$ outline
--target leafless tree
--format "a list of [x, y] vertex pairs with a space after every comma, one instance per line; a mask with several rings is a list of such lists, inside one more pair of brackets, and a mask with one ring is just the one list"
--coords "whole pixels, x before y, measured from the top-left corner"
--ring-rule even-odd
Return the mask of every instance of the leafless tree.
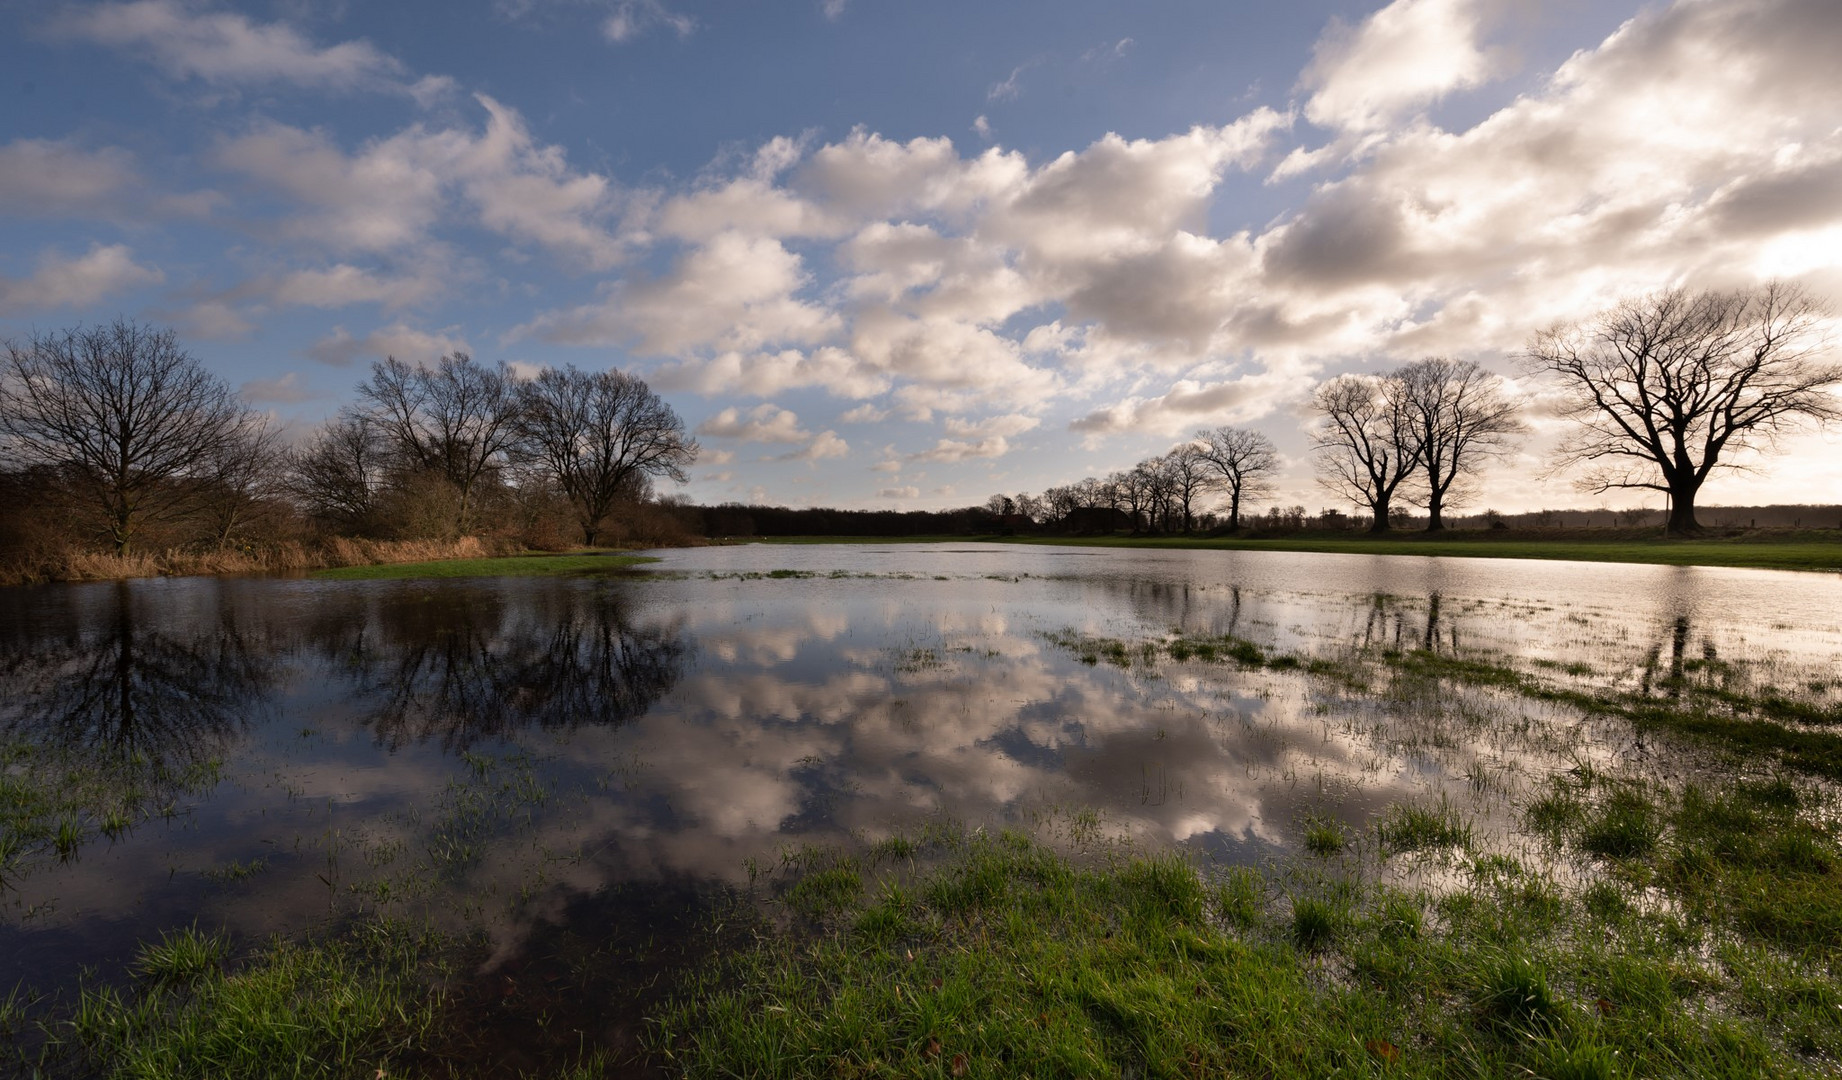
[[102, 512], [109, 541], [123, 555], [148, 525], [176, 518], [196, 510], [201, 471], [237, 432], [246, 412], [230, 388], [179, 347], [172, 330], [119, 320], [111, 325], [36, 335], [22, 345], [7, 343], [7, 370], [0, 382], [0, 428], [20, 462], [50, 466], [72, 479], [82, 497]]
[[535, 462], [568, 496], [587, 544], [595, 544], [602, 523], [620, 498], [629, 496], [651, 477], [665, 476], [683, 482], [700, 449], [674, 410], [639, 378], [617, 371], [590, 373], [570, 367], [548, 369], [518, 389], [517, 432], [521, 455]]
[[286, 489], [312, 517], [341, 531], [366, 532], [375, 524], [376, 499], [384, 478], [384, 447], [373, 420], [362, 414], [349, 414], [333, 419], [289, 455], [285, 473]]
[[229, 544], [285, 485], [285, 455], [280, 438], [280, 430], [265, 413], [248, 412], [204, 465], [204, 512], [209, 521], [213, 539], [220, 548]]
[[370, 378], [358, 388], [362, 410], [373, 420], [403, 467], [434, 473], [452, 484], [459, 497], [455, 529], [466, 532], [479, 482], [502, 464], [515, 439], [519, 399], [514, 383], [503, 364], [489, 367], [473, 360], [469, 354], [458, 352], [442, 357], [433, 368], [418, 368], [392, 358], [373, 365]]
[[1627, 300], [1582, 323], [1558, 325], [1534, 336], [1525, 357], [1530, 369], [1557, 377], [1564, 396], [1564, 410], [1579, 426], [1558, 450], [1557, 466], [1585, 466], [1578, 484], [1586, 490], [1647, 489], [1669, 493], [1671, 506], [1667, 529], [1674, 534], [1698, 531], [1694, 500], [1713, 469], [1737, 467], [1729, 458], [1735, 451], [1768, 448], [1777, 436], [1801, 424], [1842, 419], [1832, 388], [1842, 381], [1842, 367], [1822, 361], [1826, 343], [1819, 332], [1826, 313], [1808, 294], [1795, 286], [1773, 283], [1733, 292], [1671, 290]]
[[1229, 498], [1229, 530], [1239, 531], [1242, 507], [1255, 499], [1271, 494], [1279, 463], [1276, 447], [1268, 437], [1258, 432], [1225, 426], [1197, 432], [1203, 461], [1215, 472], [1218, 485], [1227, 491]]
[[1401, 379], [1345, 373], [1319, 386], [1312, 403], [1322, 419], [1313, 436], [1319, 481], [1327, 490], [1368, 506], [1371, 512], [1370, 533], [1388, 532], [1391, 503], [1404, 482], [1420, 465], [1420, 448]]
[[1504, 453], [1513, 437], [1527, 429], [1518, 416], [1518, 406], [1502, 395], [1502, 380], [1472, 362], [1427, 356], [1400, 369], [1393, 378], [1403, 393], [1423, 469], [1424, 487], [1415, 491], [1428, 512], [1427, 532], [1444, 530], [1443, 511], [1459, 492], [1453, 485], [1474, 475], [1483, 460]]
[[1186, 442], [1175, 447], [1161, 458], [1162, 468], [1174, 507], [1181, 516], [1181, 529], [1187, 533], [1192, 529], [1195, 520], [1194, 503], [1211, 484], [1214, 477], [1213, 467], [1206, 457], [1204, 447], [1194, 442]]

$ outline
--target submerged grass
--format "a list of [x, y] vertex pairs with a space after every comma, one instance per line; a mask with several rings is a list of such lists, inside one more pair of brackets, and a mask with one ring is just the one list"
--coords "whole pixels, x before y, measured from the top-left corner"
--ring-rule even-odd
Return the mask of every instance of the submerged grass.
[[[1716, 913], [1703, 925], [1640, 899], [1641, 888], [1616, 876], [1564, 892], [1507, 859], [1497, 872], [1443, 894], [1404, 891], [1360, 879], [1305, 877], [1286, 899], [1260, 873], [1238, 869], [1213, 880], [1173, 853], [1085, 862], [1053, 852], [1019, 834], [961, 836], [929, 872], [861, 890], [818, 889], [837, 904], [813, 932], [770, 935], [680, 998], [655, 1029], [654, 1049], [676, 1069], [692, 1077], [923, 1076], [1513, 1076], [1570, 1077], [1819, 1075], [1835, 1064], [1838, 991], [1826, 965], [1739, 934]], [[1768, 985], [1797, 988], [1793, 997], [1767, 995]]]
[[451, 559], [417, 562], [339, 567], [316, 571], [311, 576], [317, 579], [336, 580], [385, 580], [408, 579], [576, 575], [616, 571], [659, 560], [653, 557], [602, 553], [573, 553], [569, 554], [536, 554], [488, 558]]
[[257, 1076], [374, 1078], [399, 1075], [398, 1063], [419, 1055], [440, 1018], [441, 996], [430, 991], [429, 956], [440, 946], [423, 931], [374, 922], [347, 936], [307, 945], [276, 939], [239, 962], [232, 962], [227, 941], [193, 928], [170, 933], [143, 947], [133, 967], [136, 979], [128, 986], [85, 986], [72, 1006], [39, 1021], [37, 1061], [22, 1061], [29, 1071], [153, 1080]]

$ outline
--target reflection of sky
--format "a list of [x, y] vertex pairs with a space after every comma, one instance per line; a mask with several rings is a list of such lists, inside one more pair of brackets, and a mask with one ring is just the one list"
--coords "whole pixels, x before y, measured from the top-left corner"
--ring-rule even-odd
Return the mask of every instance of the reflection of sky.
[[[1438, 754], [1398, 754], [1377, 730], [1434, 723], [1328, 697], [1296, 675], [1167, 663], [1152, 671], [1086, 665], [1044, 637], [1062, 631], [1131, 638], [1182, 628], [1319, 651], [1353, 640], [1418, 647], [1430, 638], [1545, 657], [1588, 658], [1611, 679], [1663, 648], [1686, 613], [1695, 650], [1814, 668], [1837, 663], [1842, 584], [1825, 576], [1565, 564], [967, 547], [759, 547], [667, 553], [672, 569], [909, 572], [916, 578], [450, 582], [192, 581], [35, 591], [32, 608], [0, 618], [8, 693], [3, 715], [16, 733], [31, 731], [33, 703], [129, 605], [142, 638], [218, 642], [229, 625], [264, 661], [221, 668], [260, 682], [222, 688], [222, 699], [250, 703], [221, 785], [170, 821], [150, 820], [117, 843], [92, 843], [74, 863], [39, 868], [5, 898], [0, 981], [118, 959], [154, 928], [198, 920], [256, 934], [314, 926], [362, 902], [350, 886], [382, 881], [429, 886], [392, 911], [466, 904], [510, 946], [532, 918], [561, 913], [568, 899], [621, 881], [744, 880], [750, 862], [772, 867], [791, 844], [869, 841], [944, 816], [975, 825], [1024, 824], [1095, 808], [1110, 833], [1243, 859], [1291, 842], [1308, 813], [1355, 823], [1483, 761], [1499, 768], [1543, 752], [1498, 729], [1446, 732]], [[413, 872], [456, 803], [454, 784], [495, 802], [475, 861], [444, 879]], [[461, 748], [493, 758], [528, 750], [549, 796], [531, 807], [499, 790], [510, 765], [476, 777]], [[203, 872], [266, 857], [268, 869], [240, 882], [212, 882]]]

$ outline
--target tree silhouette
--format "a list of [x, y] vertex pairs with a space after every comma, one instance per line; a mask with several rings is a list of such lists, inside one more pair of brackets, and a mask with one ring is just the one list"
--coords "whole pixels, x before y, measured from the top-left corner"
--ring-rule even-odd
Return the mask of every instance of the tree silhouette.
[[1535, 335], [1525, 356], [1530, 369], [1555, 377], [1563, 394], [1561, 410], [1578, 424], [1557, 452], [1557, 467], [1586, 466], [1578, 484], [1587, 490], [1644, 489], [1666, 492], [1671, 499], [1668, 532], [1698, 532], [1695, 499], [1713, 469], [1739, 467], [1730, 459], [1737, 450], [1767, 448], [1776, 436], [1804, 422], [1826, 423], [1842, 417], [1830, 388], [1842, 382], [1842, 367], [1821, 362], [1823, 308], [1798, 287], [1773, 283], [1734, 292], [1670, 290], [1624, 301], [1585, 322], [1558, 325]]

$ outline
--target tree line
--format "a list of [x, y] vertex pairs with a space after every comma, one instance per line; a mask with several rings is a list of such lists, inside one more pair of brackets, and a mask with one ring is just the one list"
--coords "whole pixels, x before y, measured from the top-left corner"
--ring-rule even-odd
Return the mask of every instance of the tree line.
[[619, 371], [586, 372], [569, 365], [520, 381], [502, 364], [484, 364], [459, 351], [422, 368], [389, 358], [373, 365], [353, 404], [293, 448], [284, 444], [276, 427], [179, 346], [173, 331], [119, 320], [111, 325], [40, 334], [8, 346], [0, 391], [0, 434], [8, 450], [3, 495], [15, 532], [31, 520], [60, 534], [93, 537], [121, 556], [152, 542], [228, 545], [293, 527], [351, 536], [435, 537], [469, 535], [486, 523], [569, 529], [580, 543], [596, 544], [618, 513], [645, 502], [657, 477], [682, 481], [700, 449], [674, 411], [639, 378]]
[[[644, 539], [657, 543], [678, 531], [836, 531], [847, 527], [884, 535], [1043, 527], [1073, 532], [1239, 530], [1274, 489], [1283, 459], [1264, 433], [1233, 427], [1210, 428], [1131, 468], [1030, 494], [995, 495], [980, 507], [910, 514], [754, 507], [662, 508], [650, 495], [657, 479], [683, 481], [699, 450], [678, 415], [639, 378], [622, 372], [551, 368], [528, 380], [457, 351], [423, 367], [388, 358], [372, 365], [350, 406], [295, 445], [180, 346], [172, 330], [123, 321], [9, 341], [0, 373], [1, 546], [20, 547], [23, 537], [84, 538], [122, 555], [153, 545], [239, 545], [293, 530], [362, 537], [458, 537], [489, 530], [537, 546]], [[1622, 301], [1590, 318], [1536, 333], [1522, 357], [1523, 372], [1547, 388], [1549, 412], [1569, 425], [1549, 468], [1573, 470], [1584, 491], [1646, 490], [1668, 494], [1670, 532], [1697, 530], [1696, 497], [1714, 470], [1740, 467], [1797, 426], [1842, 418], [1835, 392], [1842, 368], [1827, 360], [1826, 311], [1803, 290], [1775, 283], [1742, 290], [1666, 291]], [[1444, 529], [1450, 509], [1476, 497], [1483, 465], [1509, 454], [1528, 427], [1517, 392], [1475, 363], [1431, 356], [1380, 374], [1340, 374], [1311, 395], [1313, 462], [1322, 487], [1365, 511], [1373, 532], [1396, 528], [1406, 505], [1423, 509], [1428, 530]], [[1303, 526], [1304, 507], [1268, 507], [1262, 524]]]
[[[1842, 420], [1834, 389], [1842, 380], [1842, 367], [1827, 361], [1826, 310], [1805, 291], [1780, 282], [1739, 290], [1670, 290], [1621, 301], [1587, 320], [1556, 325], [1534, 335], [1522, 357], [1523, 372], [1551, 389], [1554, 414], [1571, 423], [1546, 471], [1570, 470], [1579, 489], [1596, 494], [1627, 490], [1659, 492], [1668, 498], [1666, 530], [1679, 535], [1701, 530], [1695, 507], [1702, 487], [1716, 470], [1748, 468], [1745, 452], [1770, 450], [1778, 437], [1801, 426]], [[1473, 363], [1433, 355], [1383, 374], [1342, 374], [1319, 385], [1311, 397], [1312, 464], [1321, 488], [1367, 512], [1369, 532], [1388, 532], [1403, 519], [1402, 502], [1423, 509], [1428, 532], [1446, 529], [1447, 510], [1475, 499], [1483, 466], [1508, 454], [1528, 427], [1504, 380]], [[1272, 442], [1256, 431], [1225, 427], [1208, 430], [1128, 470], [1031, 495], [994, 495], [986, 505], [996, 516], [1069, 531], [1189, 532], [1197, 526], [1200, 499], [1221, 497], [1225, 529], [1240, 530], [1249, 501], [1269, 495], [1281, 463]], [[1269, 510], [1268, 524], [1303, 527], [1304, 507]]]

